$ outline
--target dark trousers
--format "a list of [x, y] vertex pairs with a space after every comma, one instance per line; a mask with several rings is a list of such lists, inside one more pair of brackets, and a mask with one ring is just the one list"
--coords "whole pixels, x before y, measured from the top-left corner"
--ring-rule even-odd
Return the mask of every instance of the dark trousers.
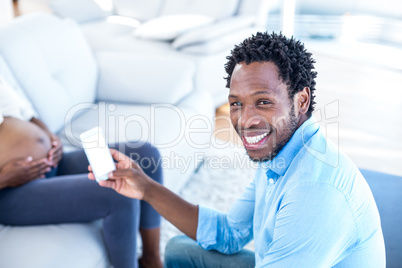
[[[84, 152], [80, 151], [65, 154], [56, 169], [51, 171], [47, 179], [38, 179], [19, 187], [0, 190], [0, 223], [7, 225], [20, 226], [49, 224], [86, 222], [103, 219], [103, 235], [111, 264], [116, 268], [125, 267], [136, 267], [137, 263], [136, 248], [136, 239], [139, 227], [144, 228], [155, 228], [160, 226], [160, 215], [146, 202], [130, 199], [120, 195], [111, 189], [101, 187], [94, 181], [88, 180], [88, 162]], [[160, 157], [159, 152], [148, 144], [144, 144], [139, 148], [131, 148], [126, 145], [118, 144], [113, 146], [125, 154], [130, 156], [144, 165], [142, 167], [146, 174], [162, 184], [162, 171], [160, 165], [158, 165]]]
[[254, 252], [244, 249], [237, 253], [230, 255], [226, 255], [213, 250], [205, 250], [193, 240], [186, 236], [176, 236], [169, 241], [166, 247], [164, 259], [165, 260], [164, 267], [167, 268], [251, 268], [255, 267], [255, 259]]

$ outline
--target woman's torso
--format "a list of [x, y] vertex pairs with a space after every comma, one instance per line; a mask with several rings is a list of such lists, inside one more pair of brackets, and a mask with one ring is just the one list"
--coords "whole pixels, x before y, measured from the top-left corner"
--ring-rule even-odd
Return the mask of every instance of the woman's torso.
[[51, 143], [49, 135], [42, 129], [33, 123], [10, 117], [5, 117], [3, 123], [0, 124], [0, 169], [8, 162], [13, 159], [26, 158], [31, 155], [34, 160], [46, 157], [51, 147]]

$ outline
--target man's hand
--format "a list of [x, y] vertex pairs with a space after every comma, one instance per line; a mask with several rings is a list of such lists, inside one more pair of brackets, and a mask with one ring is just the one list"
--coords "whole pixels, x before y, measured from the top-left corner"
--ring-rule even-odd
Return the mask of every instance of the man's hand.
[[46, 173], [50, 171], [50, 163], [47, 158], [45, 158], [33, 161], [31, 156], [25, 159], [12, 160], [6, 163], [0, 171], [1, 186], [2, 184], [6, 187], [15, 187], [20, 186], [35, 179], [44, 177]]
[[62, 149], [62, 145], [60, 140], [58, 136], [53, 134], [50, 134], [51, 143], [52, 147], [49, 152], [48, 155], [48, 159], [53, 167], [56, 167], [60, 161], [62, 157], [63, 152]]
[[[117, 192], [125, 196], [136, 199], [144, 199], [145, 192], [148, 184], [152, 181], [143, 171], [139, 165], [131, 159], [125, 155], [115, 150], [111, 149], [110, 150], [113, 158], [118, 162], [116, 165], [116, 170], [109, 174], [109, 180], [105, 181], [100, 181], [99, 184], [101, 186], [111, 188]], [[88, 175], [89, 179], [95, 180], [95, 177], [90, 166], [88, 168], [90, 172]]]
[[[114, 159], [118, 162], [115, 171], [109, 175], [109, 180], [99, 182], [100, 186], [111, 188], [123, 195], [127, 197], [144, 200], [147, 202], [162, 216], [191, 238], [196, 239], [196, 235], [198, 222], [198, 206], [189, 203], [163, 186], [159, 184], [146, 175], [138, 164], [127, 156], [115, 150], [111, 149], [111, 153]], [[94, 180], [94, 174], [90, 171], [88, 178]], [[88, 170], [93, 171], [89, 165]]]

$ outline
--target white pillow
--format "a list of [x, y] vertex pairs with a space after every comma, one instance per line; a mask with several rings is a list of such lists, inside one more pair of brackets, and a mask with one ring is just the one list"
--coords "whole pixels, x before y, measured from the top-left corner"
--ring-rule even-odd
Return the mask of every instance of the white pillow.
[[180, 49], [186, 46], [198, 44], [209, 41], [216, 38], [219, 38], [225, 35], [234, 33], [247, 27], [249, 27], [255, 23], [255, 16], [238, 16], [231, 18], [225, 19], [218, 21], [212, 25], [207, 25], [184, 33], [176, 38], [172, 43], [172, 47], [176, 49]]
[[237, 44], [241, 42], [246, 38], [250, 37], [251, 35], [256, 33], [258, 29], [251, 27], [249, 28], [245, 28], [229, 34], [227, 34], [209, 41], [205, 42], [198, 43], [180, 48], [180, 51], [189, 54], [206, 55], [219, 52], [225, 51], [229, 54], [230, 50]]
[[169, 41], [175, 39], [179, 35], [191, 29], [212, 23], [214, 19], [208, 16], [200, 15], [186, 15], [172, 15], [159, 17], [148, 21], [142, 24], [135, 30], [134, 35], [139, 38], [157, 40], [165, 41]]

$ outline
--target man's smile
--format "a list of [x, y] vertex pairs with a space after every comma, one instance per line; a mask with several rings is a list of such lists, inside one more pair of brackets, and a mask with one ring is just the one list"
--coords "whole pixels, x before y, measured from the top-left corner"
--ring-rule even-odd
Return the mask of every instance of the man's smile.
[[242, 136], [242, 140], [244, 145], [247, 150], [254, 150], [262, 148], [268, 139], [270, 135], [268, 135], [272, 132], [268, 131], [260, 134], [243, 134]]

